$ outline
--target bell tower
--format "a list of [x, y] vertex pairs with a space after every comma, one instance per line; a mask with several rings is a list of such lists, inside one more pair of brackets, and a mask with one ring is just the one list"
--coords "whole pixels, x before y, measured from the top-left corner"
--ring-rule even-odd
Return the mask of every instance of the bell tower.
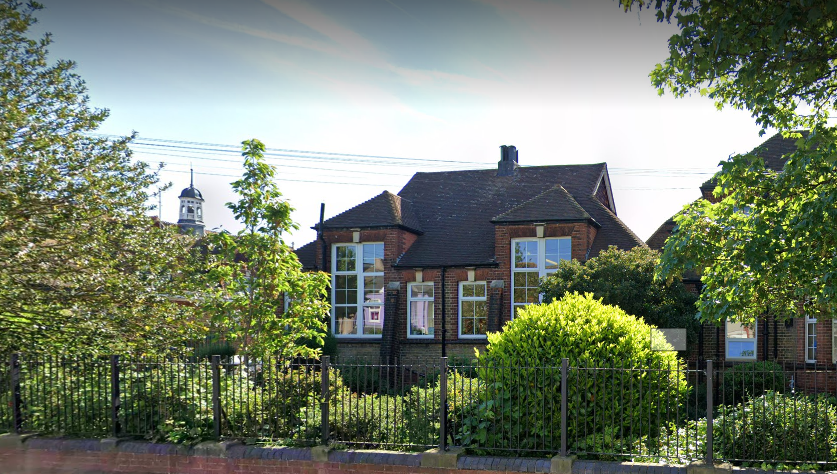
[[203, 236], [205, 228], [203, 220], [203, 210], [204, 200], [200, 191], [194, 187], [194, 173], [190, 168], [190, 186], [181, 192], [179, 198], [180, 203], [178, 225], [182, 233], [192, 233], [199, 236]]

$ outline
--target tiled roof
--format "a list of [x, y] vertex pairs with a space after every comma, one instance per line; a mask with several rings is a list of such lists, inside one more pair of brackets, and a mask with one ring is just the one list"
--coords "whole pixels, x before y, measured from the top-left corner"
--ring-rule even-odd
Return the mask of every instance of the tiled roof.
[[659, 227], [646, 242], [649, 248], [660, 251], [663, 247], [667, 238], [671, 235], [676, 224], [672, 217], [670, 218]]
[[316, 240], [294, 250], [299, 260], [302, 264], [304, 270], [316, 270], [316, 254], [319, 242]]
[[323, 224], [324, 229], [351, 228], [389, 227], [400, 226], [418, 234], [422, 233], [419, 221], [414, 212], [412, 204], [400, 196], [384, 191], [379, 195], [327, 220]]
[[494, 223], [568, 221], [590, 220], [590, 216], [562, 186], [556, 185], [537, 196], [510, 210], [492, 219]]
[[[478, 266], [495, 264], [494, 223], [575, 221], [588, 220], [600, 226], [588, 256], [592, 257], [611, 245], [626, 249], [646, 245], [621, 220], [594, 196], [595, 189], [606, 169], [604, 162], [598, 164], [519, 167], [512, 176], [497, 176], [497, 169], [417, 173], [397, 195], [386, 192], [324, 222], [324, 228], [378, 227], [395, 225], [414, 230], [420, 235], [396, 264], [403, 267]], [[304, 257], [312, 259], [306, 268], [313, 266], [315, 248], [309, 244], [296, 251], [305, 264]]]
[[[753, 153], [763, 159], [766, 168], [775, 171], [782, 171], [787, 160], [786, 155], [794, 152], [797, 148], [796, 143], [797, 139], [791, 138], [784, 138], [781, 133], [777, 133], [755, 148], [752, 152]], [[700, 186], [701, 191], [710, 191], [714, 189], [717, 183], [714, 176]], [[807, 134], [803, 130], [802, 134]]]
[[517, 209], [521, 212], [531, 208], [524, 203], [538, 204], [540, 194], [561, 186], [589, 217], [603, 226], [598, 232], [604, 236], [602, 240], [625, 249], [645, 244], [626, 228], [617, 217], [603, 206], [592, 194], [606, 167], [604, 163], [589, 165], [572, 165], [525, 167], [518, 168], [513, 176], [497, 176], [497, 169], [425, 173], [417, 173], [398, 194], [409, 200], [420, 210], [421, 225], [424, 233], [397, 262], [399, 266], [413, 267], [490, 265], [495, 263], [494, 225], [490, 220]]

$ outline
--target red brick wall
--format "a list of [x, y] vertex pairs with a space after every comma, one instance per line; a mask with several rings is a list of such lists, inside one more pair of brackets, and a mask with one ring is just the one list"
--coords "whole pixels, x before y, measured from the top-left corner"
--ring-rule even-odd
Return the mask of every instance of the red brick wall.
[[[186, 474], [259, 474], [266, 473], [315, 474], [360, 473], [481, 474], [508, 472], [550, 472], [551, 462], [549, 458], [529, 458], [462, 456], [456, 462], [457, 468], [421, 467], [424, 455], [420, 453], [404, 453], [377, 451], [334, 451], [328, 454], [328, 461], [313, 461], [311, 450], [298, 448], [263, 448], [243, 446], [233, 446], [210, 454], [181, 446], [132, 442], [117, 445], [108, 450], [97, 440], [31, 440], [19, 446], [0, 437], [0, 470], [5, 474], [77, 474], [81, 473]], [[572, 474], [595, 472], [602, 474], [686, 474], [685, 466], [668, 466], [660, 464], [624, 463], [576, 460], [572, 465]], [[220, 446], [213, 442], [211, 448]]]

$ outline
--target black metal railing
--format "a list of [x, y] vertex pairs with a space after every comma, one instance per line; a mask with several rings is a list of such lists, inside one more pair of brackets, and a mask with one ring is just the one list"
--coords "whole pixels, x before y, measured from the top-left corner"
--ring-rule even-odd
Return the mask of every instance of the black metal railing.
[[424, 449], [434, 447], [462, 446], [475, 453], [504, 455], [577, 455], [585, 458], [683, 463], [698, 460], [745, 463], [837, 465], [837, 373], [833, 367], [760, 362], [716, 367], [710, 360], [698, 366], [646, 366], [586, 363], [492, 365], [448, 362], [446, 358], [418, 362], [372, 363], [361, 360], [262, 360], [213, 356], [209, 360], [108, 357], [92, 359], [38, 358], [13, 354], [0, 369], [0, 425], [7, 431], [76, 436], [133, 436], [182, 442], [227, 438], [311, 445], [324, 443], [369, 448]]

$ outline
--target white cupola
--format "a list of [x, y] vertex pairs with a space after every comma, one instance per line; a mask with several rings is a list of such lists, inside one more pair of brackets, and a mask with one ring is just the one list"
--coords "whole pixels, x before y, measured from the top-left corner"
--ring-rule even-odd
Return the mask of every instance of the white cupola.
[[204, 234], [203, 211], [204, 200], [200, 191], [194, 187], [194, 175], [193, 170], [190, 170], [190, 186], [182, 190], [179, 197], [180, 204], [178, 225], [183, 233], [190, 232], [203, 236]]

